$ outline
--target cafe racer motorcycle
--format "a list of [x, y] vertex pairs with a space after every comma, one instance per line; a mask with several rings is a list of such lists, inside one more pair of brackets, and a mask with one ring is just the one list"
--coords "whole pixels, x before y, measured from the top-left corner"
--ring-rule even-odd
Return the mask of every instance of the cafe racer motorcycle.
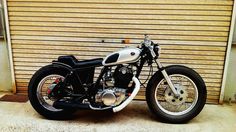
[[[118, 112], [125, 108], [135, 97], [139, 91], [141, 86], [146, 88], [146, 100], [151, 113], [160, 121], [172, 123], [181, 123], [189, 121], [200, 113], [204, 106], [206, 101], [206, 87], [204, 81], [197, 72], [185, 66], [177, 65], [170, 65], [165, 67], [159, 62], [160, 46], [151, 41], [146, 34], [144, 40], [137, 48], [127, 47], [112, 53], [103, 58], [99, 58], [88, 60], [78, 61], [73, 55], [67, 56], [60, 56], [49, 65], [42, 67], [34, 74], [29, 83], [28, 90], [29, 99], [31, 104], [36, 111], [43, 116], [49, 119], [64, 119], [70, 117], [77, 109], [87, 109], [100, 111], [105, 110], [116, 112]], [[147, 76], [146, 81], [140, 81], [139, 77], [140, 73], [146, 69]], [[95, 77], [95, 68], [99, 69], [98, 76]], [[152, 71], [155, 66], [156, 72]], [[147, 85], [143, 84], [148, 81]]]

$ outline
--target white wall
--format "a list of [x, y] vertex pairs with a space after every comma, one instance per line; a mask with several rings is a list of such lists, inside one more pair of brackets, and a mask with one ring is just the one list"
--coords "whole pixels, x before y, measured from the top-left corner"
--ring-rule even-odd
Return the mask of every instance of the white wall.
[[234, 31], [234, 35], [233, 40], [235, 43], [232, 44], [236, 44], [236, 25], [235, 26]]
[[11, 82], [11, 77], [10, 70], [9, 61], [7, 48], [6, 43], [2, 40], [0, 40], [0, 91], [12, 91]]
[[235, 98], [236, 90], [236, 26], [235, 24], [234, 34], [233, 43], [230, 55], [230, 59], [229, 64], [227, 76], [226, 85], [224, 96], [224, 100], [227, 101], [228, 101], [230, 97], [233, 100], [231, 101], [236, 101], [236, 96]]
[[0, 34], [0, 92], [5, 91], [12, 91], [11, 82], [12, 81], [11, 78], [10, 68], [9, 63], [9, 59], [8, 54], [7, 45], [4, 40], [3, 38], [4, 30], [4, 25], [3, 27], [4, 23], [2, 22], [4, 22], [2, 17], [3, 15], [1, 3], [0, 1], [0, 31], [1, 29]]
[[236, 101], [234, 96], [236, 93], [236, 67], [235, 69], [236, 63], [236, 45], [235, 43], [232, 47], [231, 52], [229, 64], [227, 78], [226, 82], [225, 95], [225, 99], [227, 102], [229, 98], [230, 98], [235, 101]]

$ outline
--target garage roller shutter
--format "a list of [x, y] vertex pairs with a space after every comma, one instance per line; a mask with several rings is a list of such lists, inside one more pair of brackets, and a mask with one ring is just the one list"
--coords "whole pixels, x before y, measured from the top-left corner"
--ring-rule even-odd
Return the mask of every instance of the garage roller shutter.
[[[48, 64], [60, 55], [64, 55], [75, 54], [80, 60], [99, 57], [103, 57], [108, 53], [123, 47], [128, 46], [121, 43], [122, 39], [130, 39], [132, 44], [129, 46], [136, 46], [143, 38], [143, 34], [149, 34], [154, 41], [159, 43], [162, 47], [161, 58], [161, 62], [165, 65], [176, 64], [180, 64], [188, 66], [199, 72], [206, 82], [208, 93], [207, 99], [208, 103], [218, 103], [224, 65], [229, 29], [231, 19], [233, 0], [134, 0], [39, 0], [8, 0], [8, 10], [10, 25], [10, 31], [12, 44], [13, 58], [17, 89], [17, 93], [26, 93], [29, 80], [34, 72], [41, 67]], [[144, 95], [145, 89], [142, 89], [139, 94], [138, 99], [144, 99]], [[145, 78], [148, 74], [148, 69], [143, 73], [141, 78]]]

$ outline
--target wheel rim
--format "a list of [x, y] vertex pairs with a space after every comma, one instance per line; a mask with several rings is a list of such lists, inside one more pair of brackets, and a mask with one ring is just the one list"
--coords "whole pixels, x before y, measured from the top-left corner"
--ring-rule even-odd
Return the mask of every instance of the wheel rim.
[[184, 75], [176, 74], [174, 74], [169, 76], [176, 89], [180, 94], [180, 97], [177, 99], [175, 98], [173, 93], [169, 87], [165, 79], [162, 79], [158, 84], [155, 90], [155, 99], [156, 103], [161, 110], [167, 114], [172, 115], [183, 115], [187, 113], [193, 109], [197, 102], [198, 98], [198, 92], [196, 84], [188, 77]]
[[39, 102], [45, 109], [56, 112], [58, 111], [62, 111], [62, 109], [57, 109], [53, 107], [53, 104], [55, 100], [49, 99], [47, 94], [47, 90], [57, 78], [62, 78], [60, 79], [64, 80], [64, 77], [60, 75], [54, 74], [50, 75], [49, 75], [45, 77], [40, 81], [38, 85], [36, 94]]

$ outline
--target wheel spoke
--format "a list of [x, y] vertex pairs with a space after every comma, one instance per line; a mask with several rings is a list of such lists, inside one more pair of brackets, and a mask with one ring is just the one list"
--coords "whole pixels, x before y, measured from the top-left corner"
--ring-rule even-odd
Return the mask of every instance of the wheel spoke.
[[176, 112], [179, 112], [180, 110], [181, 107], [182, 109], [183, 104], [179, 105], [176, 107]]
[[175, 98], [174, 95], [168, 86], [165, 85], [166, 80], [164, 79], [161, 80], [158, 85], [155, 91], [156, 98], [156, 102], [159, 108], [163, 111], [169, 114], [174, 115], [181, 115], [188, 112], [189, 111], [194, 107], [198, 98], [198, 93], [196, 85], [195, 85], [191, 79], [183, 75], [177, 74], [172, 74], [174, 75], [170, 75], [172, 82], [176, 88], [179, 93], [180, 93], [180, 97], [179, 98]]
[[43, 78], [38, 85], [37, 90], [37, 97], [41, 105], [45, 108], [51, 111], [60, 111], [63, 109], [57, 109], [52, 106], [54, 102], [54, 100], [52, 100], [48, 97], [47, 92], [47, 90], [57, 78], [61, 78], [64, 79], [64, 77], [60, 75], [52, 74], [54, 75], [50, 75]]

